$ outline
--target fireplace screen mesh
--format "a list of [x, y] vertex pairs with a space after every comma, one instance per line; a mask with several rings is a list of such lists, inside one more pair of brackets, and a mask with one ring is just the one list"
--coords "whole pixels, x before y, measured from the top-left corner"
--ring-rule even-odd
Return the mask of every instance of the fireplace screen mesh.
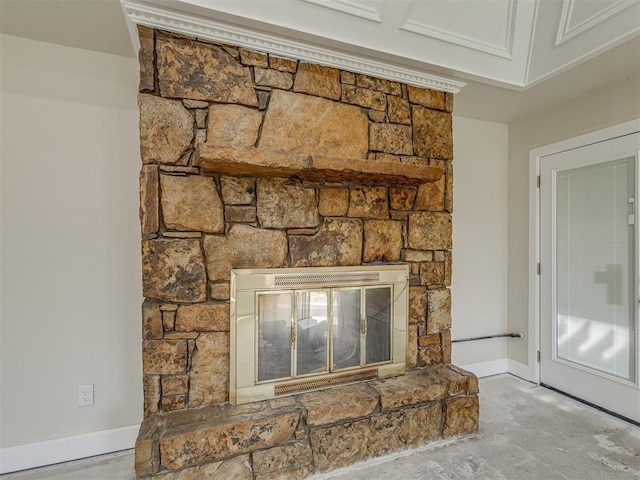
[[[239, 402], [275, 397], [274, 384], [283, 392], [287, 383], [321, 385], [323, 380], [373, 368], [383, 376], [400, 373], [405, 369], [407, 310], [407, 266], [377, 266], [374, 272], [360, 266], [356, 272], [344, 271], [344, 267], [325, 273], [322, 268], [290, 269], [283, 275], [282, 270], [234, 271], [232, 277], [231, 381], [230, 400]], [[303, 272], [297, 275], [290, 270]]]

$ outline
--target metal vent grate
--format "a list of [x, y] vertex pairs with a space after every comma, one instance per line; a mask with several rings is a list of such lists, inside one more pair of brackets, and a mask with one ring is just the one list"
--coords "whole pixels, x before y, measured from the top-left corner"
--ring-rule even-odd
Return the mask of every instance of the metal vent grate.
[[290, 394], [306, 392], [330, 386], [340, 385], [378, 378], [378, 369], [361, 370], [356, 372], [329, 377], [311, 379], [307, 380], [292, 381], [276, 384], [274, 390], [275, 396]]
[[303, 285], [330, 285], [350, 283], [375, 282], [380, 282], [380, 272], [346, 272], [344, 273], [329, 273], [307, 274], [279, 274], [274, 276], [274, 285], [280, 287], [295, 287]]

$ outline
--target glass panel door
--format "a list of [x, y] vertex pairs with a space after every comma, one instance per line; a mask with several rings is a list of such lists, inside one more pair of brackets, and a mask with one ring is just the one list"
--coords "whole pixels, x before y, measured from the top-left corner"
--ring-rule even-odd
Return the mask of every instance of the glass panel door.
[[292, 293], [257, 293], [258, 316], [257, 363], [258, 373], [257, 377], [259, 382], [291, 377], [291, 345], [292, 331], [291, 327], [292, 315]]
[[317, 290], [313, 291], [296, 291], [296, 324], [297, 328], [296, 343], [296, 375], [303, 375], [326, 372], [328, 371], [328, 322], [329, 296], [328, 291]]
[[389, 361], [391, 358], [391, 332], [392, 322], [391, 305], [392, 291], [391, 287], [383, 287], [381, 288], [367, 288], [365, 291], [365, 308], [367, 325], [366, 330], [365, 349], [366, 355], [365, 364], [371, 364]]
[[557, 317], [556, 350], [558, 358], [625, 379], [634, 380], [632, 347], [635, 300], [634, 283], [634, 224], [633, 157], [614, 161], [557, 172], [556, 197], [557, 289]]
[[332, 350], [332, 370], [337, 370], [360, 366], [361, 338], [361, 288], [356, 289], [342, 289], [333, 291], [333, 322], [332, 337], [333, 341]]

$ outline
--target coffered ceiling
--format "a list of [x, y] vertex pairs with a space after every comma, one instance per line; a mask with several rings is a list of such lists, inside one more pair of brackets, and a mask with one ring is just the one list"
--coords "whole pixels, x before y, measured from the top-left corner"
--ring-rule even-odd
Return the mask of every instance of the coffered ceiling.
[[136, 48], [136, 25], [140, 24], [346, 69], [447, 91], [458, 92], [454, 114], [508, 123], [573, 97], [640, 74], [640, 0], [0, 0], [1, 33], [132, 57]]

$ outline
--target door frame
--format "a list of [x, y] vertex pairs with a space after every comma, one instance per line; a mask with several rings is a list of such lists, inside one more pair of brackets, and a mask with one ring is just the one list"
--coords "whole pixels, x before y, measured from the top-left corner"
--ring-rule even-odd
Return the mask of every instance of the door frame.
[[528, 267], [528, 330], [527, 334], [528, 358], [528, 379], [540, 385], [540, 364], [538, 360], [538, 353], [540, 349], [540, 324], [541, 320], [540, 303], [540, 278], [538, 267], [540, 260], [540, 190], [538, 181], [540, 174], [540, 163], [542, 157], [590, 145], [622, 136], [640, 132], [640, 118], [626, 122], [530, 150], [529, 155], [529, 244]]

